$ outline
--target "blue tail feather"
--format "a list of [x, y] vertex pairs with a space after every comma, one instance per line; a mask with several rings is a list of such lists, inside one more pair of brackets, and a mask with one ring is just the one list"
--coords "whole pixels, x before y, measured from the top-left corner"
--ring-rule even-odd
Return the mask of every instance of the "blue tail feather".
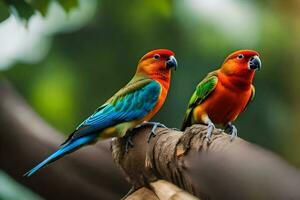
[[86, 144], [87, 144], [93, 141], [97, 138], [97, 135], [95, 134], [91, 134], [93, 135], [89, 135], [79, 138], [76, 140], [68, 143], [63, 146], [58, 150], [36, 166], [29, 171], [24, 174], [24, 176], [28, 177], [30, 176], [43, 167], [48, 164], [58, 159], [67, 154], [72, 152]]

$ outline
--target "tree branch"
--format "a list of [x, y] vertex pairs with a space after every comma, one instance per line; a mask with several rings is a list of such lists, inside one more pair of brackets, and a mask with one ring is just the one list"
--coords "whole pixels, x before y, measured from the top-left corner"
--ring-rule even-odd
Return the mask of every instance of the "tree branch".
[[150, 183], [150, 187], [152, 190], [149, 189], [145, 187], [143, 187], [137, 190], [126, 198], [125, 200], [144, 200], [142, 199], [149, 200], [201, 200], [193, 196], [171, 183], [164, 180], [159, 180], [154, 182]]
[[207, 127], [202, 125], [195, 125], [186, 130], [184, 134], [181, 132], [170, 129], [164, 129], [160, 128], [155, 138], [147, 146], [147, 138], [151, 128], [147, 127], [143, 127], [133, 131], [134, 136], [133, 140], [134, 146], [125, 154], [122, 138], [112, 141], [112, 152], [115, 161], [125, 173], [135, 189], [146, 186], [159, 179], [163, 179], [172, 182], [181, 188], [202, 199], [292, 199], [300, 199], [300, 173], [277, 156], [270, 152], [237, 137], [232, 143], [229, 136], [219, 130], [215, 130], [212, 138], [212, 142], [209, 145], [205, 137]]
[[64, 140], [61, 134], [60, 134], [39, 118], [28, 106], [20, 96], [15, 93], [13, 89], [7, 81], [0, 80], [0, 164], [0, 168], [10, 175], [16, 180], [32, 189], [43, 197], [47, 199], [118, 199], [127, 192], [129, 187], [120, 172], [116, 167], [112, 160], [109, 145], [109, 141], [100, 142], [96, 145], [87, 147], [60, 160], [51, 165], [46, 167], [30, 178], [26, 178], [22, 176], [25, 172], [47, 156], [55, 151]]

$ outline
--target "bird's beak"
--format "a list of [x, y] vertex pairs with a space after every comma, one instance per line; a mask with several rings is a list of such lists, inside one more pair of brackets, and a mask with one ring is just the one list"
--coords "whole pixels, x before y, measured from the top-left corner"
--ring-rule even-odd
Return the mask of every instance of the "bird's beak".
[[166, 63], [166, 68], [169, 69], [174, 68], [176, 71], [177, 67], [177, 61], [175, 57], [174, 56], [170, 56]]
[[251, 57], [248, 63], [248, 68], [251, 70], [256, 70], [256, 69], [260, 70], [261, 68], [261, 61], [257, 55], [256, 55], [252, 57]]

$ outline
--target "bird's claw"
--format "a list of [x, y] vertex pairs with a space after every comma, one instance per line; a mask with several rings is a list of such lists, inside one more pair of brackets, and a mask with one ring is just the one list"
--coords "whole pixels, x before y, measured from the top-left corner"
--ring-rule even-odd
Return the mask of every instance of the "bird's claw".
[[151, 130], [151, 131], [148, 137], [147, 142], [148, 144], [150, 142], [152, 137], [154, 137], [152, 138], [156, 137], [156, 133], [155, 132]]
[[205, 138], [207, 138], [208, 142], [210, 143], [211, 142], [211, 138], [212, 132], [215, 128], [215, 126], [211, 121], [209, 124], [208, 122], [207, 135], [206, 133]]
[[158, 122], [145, 122], [147, 121], [144, 122], [141, 124], [135, 127], [135, 129], [138, 128], [145, 126], [152, 126], [152, 127], [151, 131], [147, 140], [148, 144], [150, 142], [151, 138], [156, 136], [156, 130], [158, 127], [162, 128], [166, 128], [168, 127], [163, 124]]
[[237, 129], [234, 125], [230, 124], [228, 124], [225, 129], [225, 131], [229, 133], [231, 136], [230, 137], [230, 141], [233, 141], [237, 136]]
[[129, 134], [124, 137], [125, 141], [125, 152], [128, 153], [129, 148], [134, 146], [132, 139], [133, 135]]
[[147, 141], [149, 143], [151, 139], [151, 138], [156, 136], [156, 129], [159, 127], [163, 128], [167, 128], [164, 124], [157, 122], [145, 122], [139, 126], [150, 125], [152, 125], [153, 126], [150, 133], [148, 138]]

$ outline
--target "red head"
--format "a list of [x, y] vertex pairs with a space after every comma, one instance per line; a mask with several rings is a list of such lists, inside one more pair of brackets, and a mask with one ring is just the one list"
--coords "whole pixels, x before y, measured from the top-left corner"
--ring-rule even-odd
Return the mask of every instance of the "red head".
[[172, 51], [165, 49], [158, 49], [149, 52], [142, 57], [138, 63], [137, 72], [136, 74], [144, 76], [145, 75], [150, 77], [159, 79], [162, 78], [169, 78], [170, 76], [170, 72], [171, 68], [177, 69], [177, 62]]
[[251, 50], [238, 50], [240, 51], [236, 51], [228, 56], [225, 60], [221, 68], [221, 72], [226, 75], [230, 75], [239, 76], [252, 79], [255, 71], [257, 69], [259, 70], [261, 67], [261, 62], [259, 58], [259, 53], [255, 51]]

